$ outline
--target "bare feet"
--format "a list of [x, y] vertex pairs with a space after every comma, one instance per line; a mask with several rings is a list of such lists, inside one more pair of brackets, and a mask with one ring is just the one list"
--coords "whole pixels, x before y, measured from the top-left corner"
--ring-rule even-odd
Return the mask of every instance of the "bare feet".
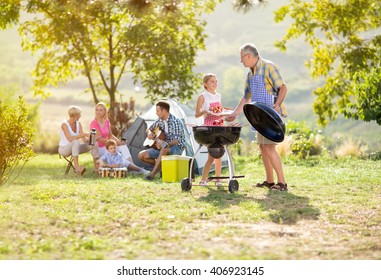
[[84, 166], [80, 166], [78, 170], [77, 171], [77, 175], [80, 176], [81, 176], [85, 173], [86, 169]]

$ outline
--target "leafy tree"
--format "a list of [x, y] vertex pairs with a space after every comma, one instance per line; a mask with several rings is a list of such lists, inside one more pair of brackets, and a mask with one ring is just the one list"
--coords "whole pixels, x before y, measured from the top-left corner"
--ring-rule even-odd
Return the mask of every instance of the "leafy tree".
[[345, 111], [345, 115], [356, 120], [360, 118], [366, 121], [376, 120], [379, 125], [381, 125], [381, 68], [372, 68], [369, 73], [360, 71], [354, 76], [354, 79], [358, 81], [356, 88], [356, 97], [358, 101], [357, 103], [352, 103], [349, 108]]
[[0, 29], [4, 29], [13, 24], [17, 22], [19, 18], [20, 4], [20, 0], [2, 0], [0, 3]]
[[311, 60], [307, 62], [307, 66], [310, 70], [312, 76], [316, 78], [321, 77], [326, 79], [324, 85], [314, 90], [316, 97], [313, 107], [319, 118], [319, 124], [324, 125], [336, 118], [338, 114], [343, 114], [345, 117], [367, 121], [375, 120], [381, 126], [381, 77], [380, 73], [381, 61], [381, 0], [317, 0], [309, 1], [291, 0], [289, 5], [284, 6], [274, 13], [277, 22], [285, 20], [287, 16], [291, 17], [293, 22], [283, 38], [275, 44], [280, 48], [286, 51], [286, 44], [291, 40], [301, 37], [312, 47], [313, 51]]
[[34, 72], [34, 94], [48, 95], [47, 86], [57, 86], [79, 76], [86, 76], [95, 104], [103, 96], [108, 96], [110, 104], [114, 102], [123, 77], [130, 76], [136, 84], [140, 82], [147, 91], [148, 96], [152, 101], [165, 97], [188, 99], [193, 95], [195, 86], [199, 81], [199, 76], [193, 72], [197, 51], [204, 48], [204, 38], [203, 30], [205, 22], [200, 15], [213, 11], [217, 0], [188, 1], [184, 0], [175, 1], [161, 0], [154, 1], [144, 0], [87, 0], [81, 1], [59, 0], [30, 0], [25, 8], [28, 13], [35, 15], [34, 19], [22, 24], [20, 30], [23, 37], [23, 48], [40, 56]]

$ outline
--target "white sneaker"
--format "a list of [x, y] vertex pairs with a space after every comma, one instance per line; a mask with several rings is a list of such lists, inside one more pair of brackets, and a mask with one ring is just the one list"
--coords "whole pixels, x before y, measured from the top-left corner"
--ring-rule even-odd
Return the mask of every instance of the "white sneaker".
[[138, 173], [141, 174], [142, 174], [146, 176], [150, 174], [150, 171], [148, 170], [146, 170], [142, 168], [142, 170]]
[[207, 180], [201, 180], [199, 183], [200, 186], [208, 186]]

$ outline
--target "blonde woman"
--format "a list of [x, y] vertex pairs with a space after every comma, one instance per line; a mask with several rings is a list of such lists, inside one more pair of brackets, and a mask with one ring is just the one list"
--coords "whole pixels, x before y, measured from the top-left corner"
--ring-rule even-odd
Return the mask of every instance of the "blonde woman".
[[[114, 140], [117, 145], [117, 152], [121, 153], [124, 158], [131, 163], [133, 162], [130, 152], [124, 141], [120, 140], [115, 136], [113, 134], [111, 130], [111, 125], [108, 116], [106, 104], [100, 101], [95, 107], [95, 117], [90, 124], [90, 129], [96, 129], [96, 137], [98, 149], [100, 156], [104, 155], [106, 152], [106, 142], [110, 139]], [[97, 170], [97, 165], [95, 160], [96, 168]]]
[[79, 166], [79, 154], [87, 152], [90, 150], [93, 158], [98, 159], [99, 157], [98, 150], [90, 147], [88, 143], [89, 137], [89, 133], [84, 133], [82, 126], [79, 120], [81, 116], [81, 111], [80, 107], [76, 106], [70, 106], [68, 110], [69, 119], [64, 121], [61, 125], [59, 147], [58, 151], [61, 155], [66, 157], [72, 155], [73, 157], [73, 162], [76, 172], [79, 176], [83, 175], [86, 170], [84, 166]]

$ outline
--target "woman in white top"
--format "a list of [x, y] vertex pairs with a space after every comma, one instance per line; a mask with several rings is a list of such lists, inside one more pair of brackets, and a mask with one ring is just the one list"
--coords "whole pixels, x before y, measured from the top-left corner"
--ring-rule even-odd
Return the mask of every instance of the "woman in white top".
[[[60, 135], [60, 139], [58, 152], [63, 156], [73, 156], [73, 161], [75, 169], [78, 175], [83, 175], [86, 170], [84, 166], [79, 166], [79, 154], [87, 152], [90, 150], [92, 155], [94, 159], [98, 159], [99, 155], [97, 147], [92, 148], [88, 143], [84, 143], [89, 140], [89, 133], [84, 133], [81, 124], [79, 120], [81, 116], [81, 109], [77, 106], [70, 106], [68, 110], [69, 119], [64, 121], [61, 125]], [[80, 140], [84, 141], [81, 144]]]
[[[204, 125], [208, 126], [217, 125], [223, 125], [222, 116], [216, 116], [211, 113], [214, 107], [222, 108], [221, 99], [221, 95], [218, 93], [216, 91], [218, 85], [216, 75], [211, 73], [208, 73], [203, 76], [203, 84], [205, 91], [198, 96], [195, 115], [196, 118], [203, 116], [204, 118]], [[199, 184], [205, 186], [207, 185], [209, 171], [214, 161], [215, 167], [215, 173], [216, 177], [220, 177], [221, 175], [222, 162], [221, 158], [215, 159], [208, 153], [208, 158], [204, 166], [201, 180]], [[216, 186], [221, 186], [220, 180], [217, 180]]]

